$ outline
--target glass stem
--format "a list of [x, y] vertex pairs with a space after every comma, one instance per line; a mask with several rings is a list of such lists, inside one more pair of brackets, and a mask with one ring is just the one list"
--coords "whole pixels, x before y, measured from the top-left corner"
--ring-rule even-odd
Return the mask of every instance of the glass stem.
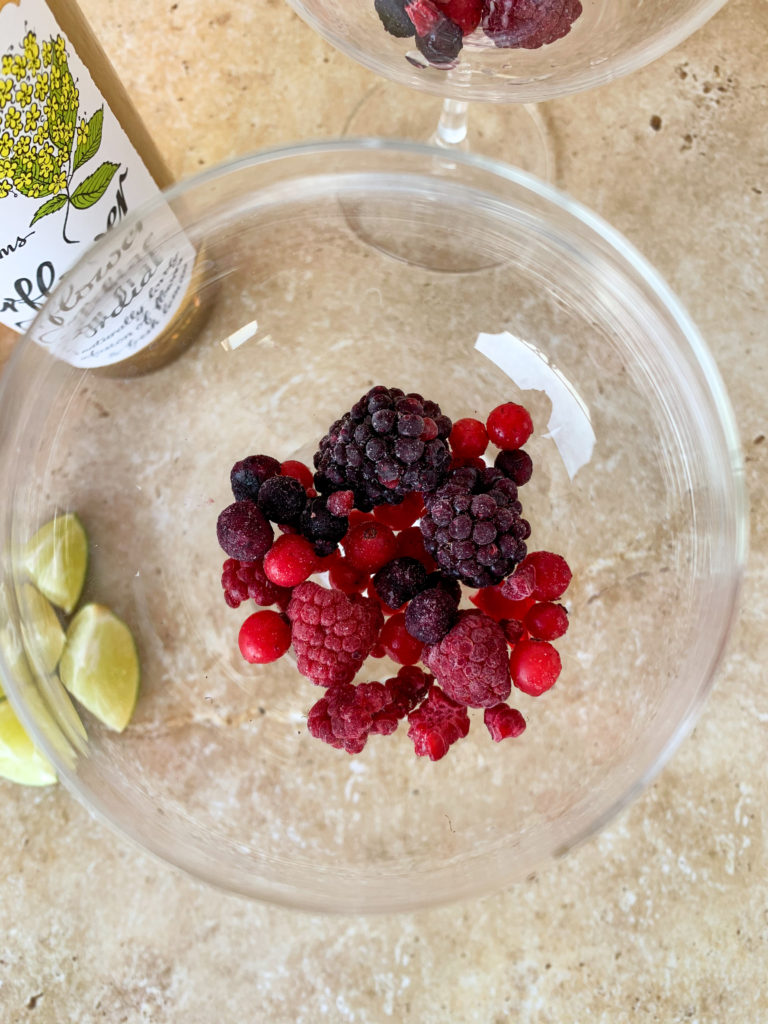
[[446, 149], [459, 149], [463, 151], [468, 150], [467, 136], [468, 102], [447, 98], [443, 102], [441, 114], [435, 131], [429, 141], [433, 144]]

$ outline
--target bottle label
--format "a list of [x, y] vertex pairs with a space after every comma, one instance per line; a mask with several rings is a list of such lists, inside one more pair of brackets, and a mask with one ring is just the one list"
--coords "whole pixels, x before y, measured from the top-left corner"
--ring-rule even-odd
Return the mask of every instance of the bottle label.
[[49, 306], [34, 339], [76, 367], [105, 366], [124, 360], [150, 343], [171, 323], [188, 289], [196, 255], [169, 206], [152, 211], [150, 228], [136, 222], [130, 232], [115, 232], [115, 251], [97, 250], [103, 255], [102, 266], [79, 266], [75, 272], [66, 273], [96, 241], [116, 227], [130, 211], [160, 193], [158, 187], [43, 0], [22, 0], [0, 6], [0, 322], [24, 333], [58, 282], [63, 281], [54, 309]]

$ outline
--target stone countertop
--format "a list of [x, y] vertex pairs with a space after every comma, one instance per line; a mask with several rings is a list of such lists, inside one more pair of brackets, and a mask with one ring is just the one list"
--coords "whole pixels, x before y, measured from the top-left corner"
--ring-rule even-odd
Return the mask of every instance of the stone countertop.
[[[398, 917], [352, 918], [310, 916], [222, 896], [144, 855], [97, 823], [61, 787], [35, 792], [0, 781], [0, 908], [0, 1021], [14, 1024], [249, 1021], [464, 1022], [750, 1022], [768, 1021], [768, 863], [765, 850], [768, 815], [768, 696], [764, 684], [768, 647], [764, 582], [768, 569], [768, 517], [763, 510], [768, 484], [768, 367], [765, 345], [768, 249], [768, 88], [765, 75], [767, 0], [733, 0], [702, 30], [651, 67], [593, 92], [546, 103], [543, 113], [557, 143], [557, 183], [624, 232], [663, 274], [693, 315], [719, 362], [741, 426], [752, 509], [752, 548], [741, 616], [716, 686], [698, 726], [654, 784], [603, 833], [527, 883], [478, 901]], [[340, 133], [352, 106], [379, 81], [316, 37], [280, 0], [124, 4], [114, 0], [82, 0], [82, 4], [175, 174], [182, 176], [255, 148]], [[0, 352], [7, 356], [12, 337], [0, 334]], [[404, 91], [408, 104], [422, 99]]]

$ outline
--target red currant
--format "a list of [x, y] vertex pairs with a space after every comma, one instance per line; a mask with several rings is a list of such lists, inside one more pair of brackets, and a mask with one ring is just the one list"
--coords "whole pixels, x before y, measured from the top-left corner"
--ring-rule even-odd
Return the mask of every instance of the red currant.
[[546, 551], [530, 552], [521, 564], [520, 569], [526, 567], [526, 571], [534, 570], [534, 585], [532, 596], [541, 601], [552, 601], [562, 596], [571, 581], [572, 573], [565, 559], [560, 555]]
[[263, 610], [250, 615], [242, 625], [239, 632], [238, 643], [240, 651], [245, 660], [253, 664], [265, 664], [275, 661], [287, 651], [291, 642], [291, 627], [286, 617], [272, 610]]
[[311, 543], [301, 535], [293, 534], [285, 534], [277, 538], [265, 557], [263, 565], [265, 574], [270, 581], [280, 586], [291, 587], [303, 582], [318, 569], [319, 560]]
[[385, 623], [379, 635], [379, 643], [391, 659], [401, 665], [413, 665], [420, 660], [423, 647], [422, 643], [414, 638], [406, 629], [404, 613], [398, 612], [390, 617]]
[[484, 424], [479, 420], [472, 418], [464, 418], [454, 422], [449, 438], [450, 446], [455, 457], [459, 459], [470, 459], [482, 456], [488, 445], [488, 434]]
[[529, 413], [523, 406], [513, 403], [505, 403], [495, 408], [488, 417], [486, 425], [489, 439], [502, 450], [520, 449], [526, 442], [533, 431], [533, 424]]
[[421, 515], [424, 509], [422, 495], [418, 492], [412, 492], [398, 505], [380, 505], [375, 508], [373, 514], [376, 520], [385, 524], [394, 530], [402, 530], [411, 526]]
[[343, 541], [346, 557], [353, 567], [368, 573], [374, 573], [395, 557], [397, 549], [397, 541], [392, 530], [384, 524], [372, 520], [368, 522], [363, 522], [351, 527]]
[[555, 647], [545, 641], [525, 640], [518, 643], [512, 652], [510, 660], [510, 671], [514, 685], [523, 692], [531, 696], [538, 696], [550, 689], [557, 679], [561, 670], [561, 658]]
[[555, 640], [564, 635], [568, 628], [568, 615], [566, 609], [561, 605], [551, 602], [535, 603], [525, 615], [524, 624], [531, 636], [537, 639], [549, 641]]
[[334, 562], [329, 569], [329, 579], [332, 587], [347, 594], [360, 593], [370, 584], [370, 577], [367, 573], [354, 568], [346, 559], [342, 558]]

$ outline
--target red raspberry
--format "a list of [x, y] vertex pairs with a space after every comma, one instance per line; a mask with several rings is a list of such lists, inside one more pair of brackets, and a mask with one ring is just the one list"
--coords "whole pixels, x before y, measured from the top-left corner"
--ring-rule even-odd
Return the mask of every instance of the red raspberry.
[[471, 34], [479, 26], [483, 10], [484, 0], [439, 0], [446, 16], [459, 25], [464, 36]]
[[410, 526], [421, 516], [424, 507], [421, 492], [410, 492], [399, 505], [379, 505], [374, 509], [373, 514], [376, 521], [383, 523], [394, 530], [402, 530]]
[[280, 475], [293, 477], [298, 480], [307, 491], [313, 489], [314, 479], [311, 470], [302, 462], [295, 460], [287, 460], [280, 464]]
[[556, 648], [546, 641], [526, 640], [517, 644], [511, 655], [510, 668], [514, 685], [523, 692], [531, 696], [538, 696], [550, 689], [557, 679], [561, 670], [561, 660]]
[[292, 587], [304, 581], [317, 570], [320, 561], [314, 550], [313, 546], [304, 536], [293, 534], [286, 534], [277, 538], [264, 559], [264, 571], [271, 582], [283, 587]]
[[469, 717], [466, 708], [450, 699], [437, 685], [433, 685], [426, 700], [415, 710], [408, 714], [409, 725], [408, 736], [414, 743], [415, 752], [419, 756], [428, 756], [433, 762], [441, 759], [455, 742], [467, 735], [469, 728]]
[[251, 500], [242, 500], [227, 506], [220, 514], [217, 521], [217, 537], [220, 545], [229, 557], [242, 561], [254, 561], [263, 557], [272, 545], [273, 537], [273, 528], [258, 507]]
[[311, 734], [338, 749], [343, 749], [350, 754], [361, 752], [373, 728], [375, 716], [390, 703], [390, 694], [385, 685], [377, 682], [355, 686], [348, 683], [337, 684], [329, 688], [325, 696], [319, 699], [310, 710], [308, 717], [308, 728]]
[[582, 11], [581, 0], [485, 0], [482, 22], [483, 29], [496, 46], [508, 48], [522, 48], [535, 49], [561, 38], [569, 32], [572, 23], [578, 18]]
[[504, 739], [510, 737], [514, 738], [522, 734], [526, 727], [526, 722], [521, 712], [502, 703], [484, 711], [484, 722], [494, 742], [499, 742]]
[[291, 596], [291, 589], [274, 585], [264, 573], [262, 561], [242, 562], [235, 559], [229, 559], [224, 562], [221, 580], [225, 601], [229, 607], [236, 608], [244, 601], [250, 598], [258, 605], [265, 606], [276, 604], [282, 609], [286, 608]]
[[349, 530], [343, 542], [346, 557], [355, 568], [373, 574], [396, 556], [397, 542], [393, 532], [387, 525], [373, 521], [365, 523], [360, 523]]
[[505, 636], [500, 626], [481, 611], [460, 612], [456, 623], [439, 643], [425, 647], [423, 659], [449, 697], [462, 704], [475, 707], [490, 707], [505, 700], [510, 694], [509, 654]]
[[265, 664], [275, 661], [286, 652], [291, 642], [291, 628], [285, 616], [271, 610], [263, 610], [255, 613], [248, 617], [242, 625], [239, 632], [238, 641], [240, 651], [245, 660], [253, 664]]
[[472, 418], [464, 418], [455, 422], [449, 437], [449, 441], [454, 457], [461, 460], [478, 458], [484, 453], [488, 445], [488, 435], [484, 424], [479, 420]]
[[534, 580], [534, 587], [531, 593], [534, 598], [539, 601], [552, 601], [562, 596], [571, 581], [572, 573], [565, 559], [560, 555], [546, 551], [536, 551], [528, 554], [519, 568], [525, 567], [526, 572], [533, 570]]
[[401, 530], [397, 537], [397, 557], [411, 557], [416, 559], [424, 565], [428, 572], [436, 571], [437, 564], [434, 558], [426, 551], [423, 535], [418, 525]]
[[405, 627], [405, 613], [399, 612], [390, 617], [385, 623], [379, 635], [379, 642], [389, 657], [398, 664], [405, 666], [415, 665], [421, 658], [423, 648], [423, 644], [412, 636]]
[[295, 587], [286, 612], [292, 624], [292, 638], [299, 672], [319, 685], [330, 686], [335, 684], [351, 682], [376, 641], [383, 622], [382, 612], [376, 603], [359, 595], [348, 596], [338, 590], [327, 590], [309, 580]]
[[390, 734], [396, 730], [399, 721], [412, 711], [425, 697], [434, 681], [433, 677], [414, 666], [405, 666], [398, 671], [398, 675], [389, 679], [385, 683], [390, 701], [375, 715], [371, 732], [386, 735]]
[[523, 406], [513, 403], [505, 403], [495, 408], [488, 417], [486, 426], [490, 440], [502, 450], [512, 450], [521, 448], [528, 439], [533, 431], [533, 424], [529, 413]]
[[366, 573], [354, 568], [345, 558], [339, 558], [333, 562], [329, 569], [329, 580], [332, 587], [347, 594], [360, 593], [371, 583], [370, 576]]
[[527, 557], [501, 585], [501, 594], [510, 601], [522, 601], [530, 598], [533, 593], [535, 582], [535, 572], [534, 565], [527, 563]]
[[526, 614], [524, 624], [531, 636], [537, 639], [549, 641], [555, 640], [564, 635], [568, 628], [568, 615], [566, 609], [561, 605], [550, 602], [545, 602], [533, 605]]

